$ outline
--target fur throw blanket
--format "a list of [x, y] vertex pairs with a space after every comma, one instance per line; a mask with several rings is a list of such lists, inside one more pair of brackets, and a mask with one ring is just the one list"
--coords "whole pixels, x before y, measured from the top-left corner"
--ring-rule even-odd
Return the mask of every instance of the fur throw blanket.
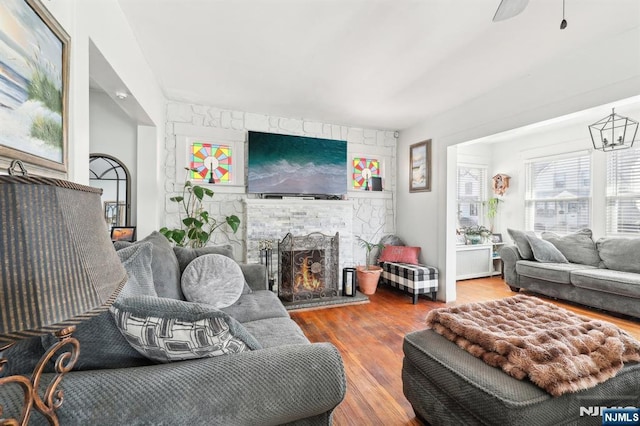
[[521, 380], [528, 377], [532, 382], [555, 396], [590, 388], [616, 375], [626, 361], [640, 362], [640, 342], [611, 323], [582, 316], [531, 296], [518, 295], [500, 300], [436, 309], [427, 314], [427, 326], [491, 366], [498, 367], [511, 376]]

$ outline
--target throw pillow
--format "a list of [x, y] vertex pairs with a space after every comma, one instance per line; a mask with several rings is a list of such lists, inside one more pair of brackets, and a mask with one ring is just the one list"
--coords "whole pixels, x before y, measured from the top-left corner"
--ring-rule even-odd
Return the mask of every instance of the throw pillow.
[[543, 232], [541, 235], [542, 239], [551, 242], [566, 258], [569, 262], [574, 263], [588, 265], [598, 267], [601, 261], [600, 257], [597, 250], [596, 245], [592, 238], [592, 230], [585, 228], [574, 233], [563, 236], [558, 235], [552, 232]]
[[[233, 250], [232, 245], [220, 245], [218, 246], [209, 246], [200, 248], [196, 248], [174, 247], [173, 249], [179, 264], [181, 275], [188, 265], [195, 259], [203, 255], [210, 254], [219, 254], [234, 259]], [[245, 280], [244, 286], [242, 294], [248, 294], [253, 292]]]
[[160, 362], [167, 362], [217, 356], [261, 349], [260, 343], [238, 322], [223, 312], [208, 306], [165, 298], [157, 298], [145, 296], [131, 298], [119, 299], [112, 305], [111, 310], [119, 329], [133, 348], [150, 359]]
[[231, 245], [221, 245], [219, 246], [210, 246], [198, 248], [178, 247], [173, 247], [173, 249], [178, 261], [180, 271], [182, 274], [190, 262], [203, 255], [210, 254], [220, 254], [235, 260], [233, 253], [233, 249]]
[[[149, 364], [148, 359], [133, 349], [121, 334], [109, 312], [105, 312], [77, 325], [74, 335], [80, 343], [81, 352], [74, 370], [87, 370], [109, 368], [123, 368]], [[117, 300], [133, 296], [156, 296], [151, 269], [152, 243], [148, 242], [139, 244], [131, 244], [117, 251], [119, 257], [127, 273], [129, 278], [119, 295]], [[56, 340], [55, 336], [49, 334], [42, 337], [42, 345], [48, 349]]]
[[521, 258], [525, 260], [530, 260], [535, 259], [529, 242], [526, 237], [528, 235], [536, 236], [533, 232], [529, 231], [526, 232], [512, 229], [507, 229], [510, 236], [514, 242], [516, 246]]
[[599, 239], [597, 243], [598, 252], [605, 268], [625, 272], [640, 273], [640, 264], [638, 261], [638, 253], [640, 253], [640, 238], [629, 238], [610, 237]]
[[149, 242], [153, 244], [151, 266], [154, 284], [158, 296], [184, 300], [180, 285], [180, 270], [177, 258], [169, 241], [161, 234], [157, 231], [155, 231], [143, 239], [135, 243], [124, 243], [120, 242], [114, 245], [117, 251], [125, 246], [129, 246], [142, 244]]
[[418, 258], [421, 248], [419, 247], [401, 246], [385, 245], [385, 246], [378, 260], [380, 262], [394, 262], [412, 264], [419, 264]]
[[128, 279], [127, 283], [120, 292], [119, 297], [126, 297], [142, 295], [158, 296], [154, 286], [151, 264], [152, 260], [152, 243], [147, 243], [132, 245], [117, 251], [120, 260], [128, 274]]
[[216, 308], [223, 308], [232, 305], [240, 298], [245, 284], [244, 277], [239, 265], [233, 260], [225, 256], [217, 254], [208, 254], [199, 257], [192, 261], [186, 268], [182, 276], [182, 291], [188, 301], [208, 304]]
[[568, 261], [562, 253], [550, 242], [539, 238], [534, 235], [527, 234], [526, 237], [530, 245], [535, 260], [542, 263], [568, 263]]

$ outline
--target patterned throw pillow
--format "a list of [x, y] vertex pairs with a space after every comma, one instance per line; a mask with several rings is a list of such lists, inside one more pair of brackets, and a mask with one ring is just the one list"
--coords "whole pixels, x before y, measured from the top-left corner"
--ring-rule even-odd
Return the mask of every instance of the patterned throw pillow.
[[420, 253], [421, 249], [420, 247], [400, 246], [389, 245], [385, 245], [385, 246], [378, 260], [380, 262], [392, 262], [412, 264], [419, 264], [418, 257]]
[[217, 254], [207, 254], [196, 258], [185, 268], [181, 280], [183, 293], [187, 301], [207, 304], [219, 309], [230, 306], [238, 300], [243, 292], [245, 281], [241, 268], [235, 261], [223, 255]]
[[226, 314], [209, 306], [166, 298], [140, 296], [117, 300], [111, 307], [111, 312], [120, 331], [132, 347], [147, 358], [160, 362], [167, 362], [225, 355], [260, 349], [260, 344], [241, 324]]

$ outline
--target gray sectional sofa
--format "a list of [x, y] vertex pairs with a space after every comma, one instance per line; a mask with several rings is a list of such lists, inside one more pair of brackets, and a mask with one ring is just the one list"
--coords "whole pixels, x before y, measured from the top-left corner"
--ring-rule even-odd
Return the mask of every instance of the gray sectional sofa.
[[563, 236], [544, 231], [539, 239], [533, 232], [524, 232], [510, 229], [509, 232], [515, 244], [504, 246], [500, 251], [504, 269], [504, 279], [513, 291], [524, 289], [555, 298], [574, 302], [584, 305], [640, 318], [640, 238], [603, 238], [593, 242], [591, 229], [583, 229], [575, 233]]
[[[232, 257], [231, 247], [196, 249], [173, 249], [162, 235], [155, 233], [131, 247], [116, 247], [130, 278], [112, 310], [79, 325], [75, 335], [80, 342], [80, 357], [73, 371], [64, 376], [61, 387], [64, 392], [64, 403], [57, 412], [62, 425], [275, 425], [279, 424], [322, 425], [332, 424], [332, 411], [345, 397], [346, 383], [343, 362], [337, 349], [329, 343], [310, 343], [273, 292], [267, 290], [266, 274], [263, 265], [239, 265], [246, 282], [238, 301], [219, 310], [205, 304], [185, 301], [180, 284], [181, 275], [192, 261], [202, 255], [214, 253]], [[156, 347], [145, 347], [146, 353], [133, 349], [134, 343], [144, 347], [175, 336], [163, 332], [151, 339], [126, 340], [123, 327], [131, 327], [131, 320], [147, 328], [150, 324], [138, 320], [146, 315], [160, 322], [160, 330], [178, 324], [222, 324], [220, 333], [212, 337], [224, 342], [213, 347], [220, 355], [170, 362], [154, 360], [154, 355], [168, 356]], [[50, 342], [49, 336], [22, 341], [3, 354], [9, 361], [5, 375], [29, 373]], [[0, 386], [0, 404], [6, 417], [18, 416], [23, 396], [17, 387]], [[35, 412], [29, 424], [46, 424], [45, 418]], [[197, 347], [191, 352], [208, 351], [212, 347]], [[203, 339], [196, 329], [195, 346]], [[54, 375], [50, 372], [43, 376], [49, 381]], [[144, 286], [151, 276], [152, 284]]]

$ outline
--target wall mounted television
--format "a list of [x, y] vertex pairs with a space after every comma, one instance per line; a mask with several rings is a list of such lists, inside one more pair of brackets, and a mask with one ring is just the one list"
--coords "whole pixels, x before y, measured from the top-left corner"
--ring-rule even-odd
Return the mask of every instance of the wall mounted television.
[[348, 186], [347, 165], [347, 141], [249, 131], [248, 138], [248, 193], [268, 195], [321, 196], [339, 196], [347, 193]]

